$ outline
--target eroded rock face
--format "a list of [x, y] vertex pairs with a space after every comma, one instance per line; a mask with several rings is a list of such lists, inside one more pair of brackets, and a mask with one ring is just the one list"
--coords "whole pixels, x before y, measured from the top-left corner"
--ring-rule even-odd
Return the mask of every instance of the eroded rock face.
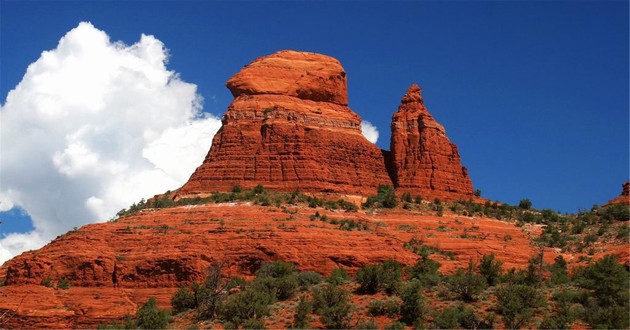
[[360, 129], [361, 117], [347, 107], [346, 75], [339, 62], [334, 58], [319, 54], [290, 51], [282, 51], [271, 55], [259, 58], [245, 67], [228, 81], [227, 85], [235, 97], [223, 118], [223, 126], [215, 136], [211, 149], [205, 160], [178, 193], [183, 196], [230, 189], [236, 184], [246, 187], [253, 187], [259, 184], [275, 189], [372, 195], [379, 184], [391, 184], [381, 150], [364, 138]]
[[314, 53], [291, 51], [282, 51], [271, 55], [258, 58], [238, 73], [228, 80], [227, 85], [235, 98], [241, 95], [252, 95], [269, 94], [295, 97], [306, 100], [334, 103], [344, 106], [348, 105], [346, 74], [339, 61], [331, 57]]
[[473, 194], [473, 187], [466, 168], [461, 165], [461, 160], [456, 145], [450, 142], [446, 135], [444, 127], [437, 122], [425, 107], [420, 86], [413, 84], [403, 97], [397, 112], [393, 115], [391, 129], [391, 171], [395, 185], [400, 191], [407, 191], [424, 196], [437, 197], [447, 199], [471, 198]]

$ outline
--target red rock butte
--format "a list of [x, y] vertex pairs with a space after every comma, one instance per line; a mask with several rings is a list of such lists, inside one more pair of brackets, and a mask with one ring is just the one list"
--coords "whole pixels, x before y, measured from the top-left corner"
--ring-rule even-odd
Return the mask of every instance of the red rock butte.
[[424, 106], [419, 86], [414, 85], [407, 91], [398, 110], [393, 116], [391, 152], [381, 150], [361, 134], [361, 117], [348, 107], [347, 84], [346, 73], [338, 60], [325, 55], [287, 50], [256, 59], [227, 81], [227, 86], [234, 97], [222, 119], [223, 125], [213, 140], [212, 146], [203, 163], [198, 167], [189, 180], [177, 193], [180, 197], [206, 194], [216, 191], [227, 191], [237, 184], [248, 189], [260, 184], [268, 188], [282, 190], [298, 190], [308, 192], [325, 192], [366, 196], [374, 194], [378, 185], [385, 184], [428, 198], [467, 199], [473, 196], [472, 183], [461, 163], [457, 148], [446, 136], [444, 128], [435, 121]]

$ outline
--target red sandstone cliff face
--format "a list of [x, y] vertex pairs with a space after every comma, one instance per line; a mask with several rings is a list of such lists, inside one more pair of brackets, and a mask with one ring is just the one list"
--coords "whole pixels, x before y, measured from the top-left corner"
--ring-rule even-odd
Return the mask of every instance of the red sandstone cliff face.
[[245, 67], [226, 83], [235, 97], [223, 118], [223, 126], [214, 138], [212, 146], [204, 162], [179, 191], [180, 195], [202, 194], [214, 191], [227, 190], [238, 184], [244, 187], [253, 187], [260, 184], [273, 189], [347, 193], [352, 194], [373, 194], [378, 184], [391, 184], [381, 150], [362, 136], [360, 126], [361, 118], [347, 106], [346, 74], [338, 61], [334, 58], [319, 54], [290, 51], [283, 51], [259, 58]]
[[391, 141], [391, 168], [395, 185], [399, 190], [413, 192], [423, 196], [438, 197], [446, 199], [472, 198], [473, 194], [472, 182], [468, 176], [466, 168], [461, 165], [461, 160], [456, 145], [450, 142], [446, 135], [444, 127], [437, 123], [424, 105], [421, 88], [414, 84], [407, 90], [397, 111], [393, 116], [391, 128], [392, 132]]
[[607, 203], [606, 204], [606, 205], [619, 204], [625, 204], [630, 205], [630, 181], [623, 182], [621, 195], [620, 195]]

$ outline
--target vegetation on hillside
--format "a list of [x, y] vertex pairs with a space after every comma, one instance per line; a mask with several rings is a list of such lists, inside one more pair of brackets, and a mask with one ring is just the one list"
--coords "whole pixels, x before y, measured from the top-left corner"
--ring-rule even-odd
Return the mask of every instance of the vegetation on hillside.
[[[322, 326], [326, 328], [374, 328], [381, 327], [397, 329], [410, 325], [419, 328], [451, 329], [456, 328], [474, 329], [500, 327], [512, 329], [534, 327], [544, 329], [568, 328], [577, 323], [597, 328], [629, 328], [630, 288], [628, 270], [620, 264], [615, 256], [610, 255], [577, 269], [569, 275], [564, 264], [558, 259], [551, 265], [543, 264], [542, 273], [532, 267], [521, 270], [505, 270], [493, 255], [485, 255], [479, 264], [472, 263], [452, 275], [433, 276], [435, 265], [406, 267], [394, 260], [363, 266], [352, 280], [343, 270], [335, 270], [328, 278], [313, 272], [299, 272], [293, 264], [280, 261], [262, 264], [253, 280], [224, 277], [219, 263], [208, 269], [208, 275], [203, 282], [181, 287], [173, 296], [171, 302], [174, 318], [187, 319], [192, 326], [207, 327], [220, 324], [225, 329], [274, 327], [309, 328]], [[121, 323], [103, 324], [98, 328], [166, 328], [172, 319], [168, 311], [158, 308], [153, 298], [140, 307], [134, 318], [130, 316]], [[564, 281], [558, 281], [551, 273], [565, 273]], [[535, 256], [530, 265], [537, 265], [539, 261]], [[389, 321], [383, 323], [375, 317], [384, 317]]]
[[[545, 264], [542, 255], [542, 247], [551, 247], [564, 252], [595, 254], [603, 241], [627, 245], [630, 232], [627, 222], [630, 218], [630, 208], [626, 205], [597, 206], [577, 214], [562, 214], [549, 209], [537, 210], [529, 199], [522, 199], [517, 206], [488, 201], [478, 203], [472, 200], [445, 202], [438, 199], [427, 201], [407, 193], [398, 197], [390, 186], [380, 186], [376, 195], [368, 197], [362, 207], [367, 212], [405, 212], [441, 216], [446, 212], [463, 217], [487, 217], [512, 222], [519, 226], [541, 226], [542, 234], [532, 240], [540, 249], [524, 269], [506, 269], [491, 253], [450, 275], [439, 272], [440, 263], [430, 256], [438, 254], [440, 258], [455, 259], [453, 253], [423, 244], [422, 239], [413, 238], [403, 246], [420, 256], [415, 265], [405, 266], [393, 259], [362, 267], [352, 278], [341, 267], [327, 277], [315, 272], [299, 272], [294, 265], [280, 261], [262, 264], [252, 280], [224, 277], [220, 265], [210, 268], [204, 282], [181, 287], [172, 297], [171, 304], [175, 318], [182, 317], [201, 327], [221, 324], [223, 328], [258, 328], [269, 327], [306, 328], [315, 327], [338, 328], [400, 328], [406, 326], [440, 328], [537, 328], [548, 329], [567, 328], [576, 325], [598, 328], [630, 328], [630, 276], [628, 270], [612, 254], [596, 261], [586, 257], [580, 259], [582, 266], [569, 271], [566, 260], [559, 254], [551, 264]], [[311, 208], [355, 212], [359, 210], [355, 204], [342, 199], [330, 201], [297, 192], [289, 193], [268, 191], [262, 185], [248, 191], [236, 186], [231, 192], [215, 193], [207, 197], [185, 198], [173, 201], [169, 193], [136, 204], [118, 213], [119, 217], [129, 216], [146, 209], [210, 203], [247, 202], [263, 206]], [[335, 218], [319, 211], [311, 215], [310, 220], [331, 223], [341, 230], [376, 230], [380, 224], [374, 222]], [[141, 327], [144, 322], [161, 322], [170, 317], [149, 301], [143, 311], [119, 324], [109, 326], [124, 327]], [[414, 230], [409, 225], [400, 225], [400, 231]]]

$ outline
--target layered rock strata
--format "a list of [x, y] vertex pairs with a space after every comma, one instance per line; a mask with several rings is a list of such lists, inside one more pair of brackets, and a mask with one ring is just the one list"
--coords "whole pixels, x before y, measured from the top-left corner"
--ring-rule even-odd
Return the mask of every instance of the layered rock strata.
[[391, 184], [384, 162], [382, 151], [361, 134], [361, 117], [348, 107], [346, 74], [339, 61], [331, 57], [319, 54], [291, 51], [283, 51], [259, 58], [245, 67], [226, 83], [235, 98], [223, 117], [223, 126], [213, 139], [212, 147], [205, 160], [178, 193], [183, 196], [231, 189], [236, 184], [246, 187], [253, 187], [260, 184], [273, 189], [344, 193], [349, 194], [373, 194], [378, 184]]
[[413, 84], [403, 97], [397, 112], [393, 115], [391, 127], [391, 172], [395, 186], [402, 191], [408, 191], [421, 194], [422, 196], [439, 197], [447, 199], [469, 198], [473, 196], [473, 187], [466, 168], [461, 165], [461, 159], [456, 145], [451, 142], [446, 135], [444, 127], [437, 122], [425, 107], [420, 86]]
[[[534, 252], [528, 234], [514, 224], [487, 219], [469, 219], [447, 214], [443, 217], [425, 216], [403, 212], [370, 216], [358, 213], [312, 209], [305, 205], [288, 206], [289, 214], [281, 208], [256, 206], [244, 202], [239, 204], [209, 204], [150, 210], [112, 222], [88, 225], [59, 237], [39, 250], [26, 252], [5, 263], [0, 269], [0, 280], [4, 280], [4, 286], [0, 286], [0, 316], [7, 311], [6, 318], [0, 321], [1, 328], [55, 328], [96, 328], [98, 324], [122, 320], [128, 314], [132, 315], [151, 297], [155, 297], [162, 308], [170, 308], [170, 300], [179, 286], [203, 280], [207, 268], [215, 262], [221, 262], [226, 276], [236, 275], [250, 278], [262, 263], [278, 260], [294, 263], [300, 271], [314, 271], [327, 275], [340, 266], [353, 275], [363, 266], [393, 258], [406, 265], [414, 265], [419, 256], [405, 246], [413, 238], [423, 237], [424, 244], [452, 253], [453, 259], [437, 254], [430, 256], [442, 264], [440, 272], [453, 273], [457, 267], [465, 267], [470, 259], [477, 260], [484, 254], [495, 253], [506, 267], [525, 267]], [[316, 212], [331, 219], [361, 222], [368, 230], [343, 231], [337, 223], [310, 220]], [[59, 288], [63, 278], [71, 284], [69, 289]], [[553, 253], [547, 253], [549, 263], [553, 262]], [[478, 231], [470, 232], [471, 226], [476, 226]], [[508, 234], [510, 241], [503, 239]]]

